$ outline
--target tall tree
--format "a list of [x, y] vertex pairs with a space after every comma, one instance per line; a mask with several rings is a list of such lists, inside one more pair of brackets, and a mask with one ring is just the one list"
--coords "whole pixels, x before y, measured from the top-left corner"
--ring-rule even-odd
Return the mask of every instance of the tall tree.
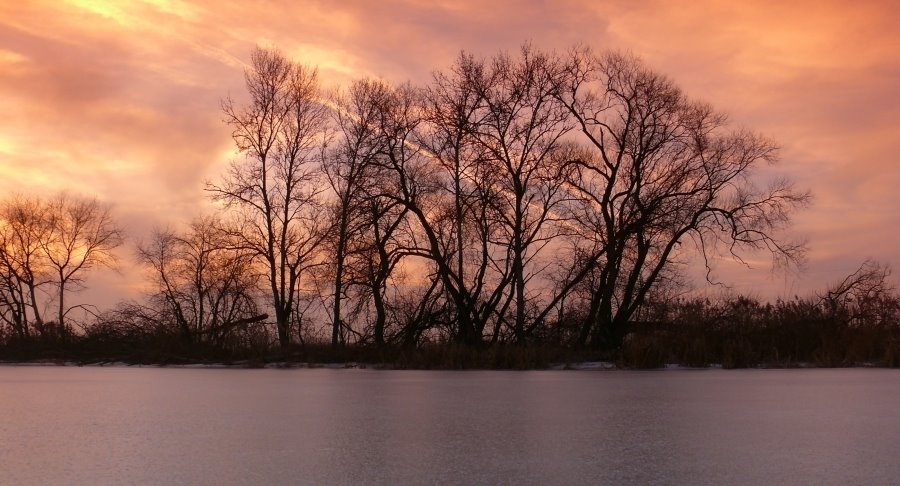
[[571, 126], [568, 114], [554, 99], [554, 73], [556, 69], [556, 59], [525, 44], [516, 58], [503, 54], [495, 57], [482, 76], [474, 76], [471, 80], [483, 101], [482, 114], [475, 128], [476, 138], [490, 155], [486, 162], [499, 175], [496, 182], [498, 188], [494, 214], [503, 230], [501, 238], [507, 257], [514, 305], [512, 326], [516, 340], [521, 342], [525, 338], [526, 322], [526, 284], [531, 275], [527, 267], [540, 249], [554, 238], [553, 227], [549, 223], [555, 219], [554, 207], [559, 203], [563, 194], [555, 180], [555, 155]]
[[420, 135], [416, 131], [422, 128], [421, 92], [408, 85], [396, 87], [380, 84], [378, 130], [384, 141], [378, 164], [390, 174], [375, 190], [374, 196], [401, 206], [416, 223], [414, 235], [419, 233], [419, 238], [413, 238], [402, 249], [403, 254], [424, 259], [434, 266], [436, 279], [426, 295], [434, 295], [438, 280], [457, 309], [455, 339], [466, 344], [476, 344], [481, 342], [481, 335], [474, 318], [475, 302], [453, 266], [453, 249], [447, 246], [446, 233], [441, 226], [447, 221], [439, 217], [446, 206], [443, 200], [441, 176], [442, 171], [436, 168], [426, 148], [418, 142]]
[[277, 51], [257, 48], [251, 54], [251, 66], [244, 75], [250, 101], [239, 107], [230, 99], [223, 100], [223, 109], [236, 146], [243, 158], [233, 162], [221, 183], [206, 185], [213, 198], [238, 211], [231, 232], [237, 245], [249, 251], [264, 269], [274, 311], [280, 345], [286, 347], [291, 343], [290, 324], [302, 273], [312, 265], [318, 248], [326, 234], [326, 218], [321, 218], [321, 195], [324, 190], [317, 164], [325, 138], [329, 115], [322, 101], [316, 71], [292, 62]]
[[502, 265], [498, 266], [494, 258], [493, 245], [499, 226], [491, 214], [499, 196], [497, 192], [497, 174], [487, 161], [491, 154], [476, 138], [476, 129], [485, 115], [482, 85], [485, 67], [483, 62], [463, 52], [448, 70], [434, 74], [432, 82], [425, 90], [423, 108], [425, 121], [417, 142], [426, 147], [430, 158], [442, 171], [439, 181], [446, 209], [439, 211], [433, 225], [442, 239], [443, 255], [439, 254], [433, 257], [446, 259], [455, 275], [453, 279], [459, 287], [453, 304], [459, 333], [463, 335], [481, 336], [488, 321], [505, 311], [498, 308], [504, 300], [504, 290], [509, 279]]
[[373, 167], [384, 142], [383, 134], [378, 130], [381, 90], [380, 83], [368, 80], [361, 80], [352, 84], [346, 93], [337, 94], [333, 100], [333, 117], [339, 136], [323, 162], [325, 176], [334, 193], [333, 214], [333, 286], [331, 343], [334, 348], [340, 344], [344, 325], [342, 318], [342, 304], [347, 288], [347, 265], [353, 242], [361, 240], [369, 218], [366, 186], [374, 180]]
[[556, 98], [573, 119], [581, 135], [577, 148], [560, 171], [567, 191], [575, 197], [574, 214], [582, 235], [593, 247], [582, 271], [574, 273], [578, 279], [593, 271], [588, 308], [578, 341], [608, 348], [621, 346], [629, 321], [676, 256], [690, 246], [705, 260], [719, 250], [740, 260], [741, 251], [765, 250], [782, 263], [801, 260], [805, 246], [779, 238], [778, 231], [788, 223], [793, 209], [806, 203], [809, 194], [795, 189], [789, 180], [777, 179], [765, 185], [759, 185], [758, 166], [776, 162], [776, 147], [772, 142], [750, 131], [728, 128], [726, 117], [703, 103], [692, 101], [666, 77], [654, 72], [633, 57], [616, 53], [597, 55], [585, 48], [575, 49], [556, 79]]

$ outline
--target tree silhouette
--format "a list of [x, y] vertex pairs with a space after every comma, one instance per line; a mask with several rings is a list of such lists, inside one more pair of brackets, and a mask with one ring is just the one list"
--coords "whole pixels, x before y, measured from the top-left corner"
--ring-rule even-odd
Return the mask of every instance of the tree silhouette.
[[19, 335], [25, 338], [29, 333], [29, 326], [32, 322], [39, 334], [44, 334], [44, 323], [38, 298], [39, 291], [50, 282], [49, 269], [46, 260], [46, 254], [42, 250], [42, 242], [48, 240], [51, 227], [41, 198], [13, 195], [4, 201], [2, 207], [0, 233], [0, 242], [2, 246], [0, 253], [4, 287], [4, 300], [9, 303], [6, 308], [9, 312], [7, 319], [11, 320]]
[[230, 248], [231, 241], [218, 220], [211, 217], [203, 217], [193, 221], [185, 231], [158, 230], [149, 241], [139, 245], [138, 258], [152, 273], [156, 289], [151, 297], [157, 317], [173, 321], [183, 341], [197, 343], [206, 342], [222, 346], [235, 326], [252, 322], [257, 315], [256, 296], [256, 277], [250, 265], [251, 261], [246, 251]]
[[57, 323], [61, 328], [66, 329], [65, 317], [72, 308], [65, 305], [66, 292], [72, 288], [80, 288], [84, 285], [83, 275], [97, 266], [114, 266], [116, 262], [114, 250], [123, 244], [124, 240], [123, 232], [112, 216], [111, 208], [95, 199], [78, 199], [63, 193], [50, 200], [46, 207], [49, 230], [40, 243], [48, 265], [54, 277], [53, 283], [57, 288]]
[[324, 190], [316, 162], [320, 156], [328, 118], [327, 108], [322, 104], [316, 70], [292, 63], [277, 51], [257, 48], [251, 55], [251, 67], [245, 73], [246, 86], [250, 97], [249, 103], [239, 108], [230, 98], [221, 104], [237, 148], [244, 158], [234, 161], [220, 184], [209, 183], [206, 188], [216, 200], [235, 210], [229, 232], [236, 246], [249, 252], [264, 269], [274, 311], [279, 342], [283, 348], [291, 343], [290, 324], [302, 273], [314, 263], [319, 246], [326, 234], [327, 221], [321, 217], [321, 197]]
[[561, 174], [566, 187], [578, 199], [574, 209], [585, 241], [591, 242], [596, 253], [587, 261], [597, 269], [590, 291], [589, 305], [578, 340], [582, 343], [590, 341], [599, 347], [617, 348], [621, 345], [628, 323], [676, 254], [682, 251], [683, 244], [690, 242], [704, 259], [719, 249], [739, 260], [741, 250], [767, 250], [778, 262], [795, 262], [803, 257], [804, 245], [780, 240], [774, 234], [788, 223], [792, 209], [805, 204], [809, 197], [783, 178], [761, 187], [754, 178], [760, 165], [776, 162], [776, 146], [755, 133], [727, 127], [726, 117], [705, 104], [688, 99], [669, 79], [652, 71], [631, 56], [615, 53], [597, 55], [586, 49], [575, 49], [557, 79], [557, 99], [568, 111], [583, 135], [576, 145], [582, 154], [573, 154]]

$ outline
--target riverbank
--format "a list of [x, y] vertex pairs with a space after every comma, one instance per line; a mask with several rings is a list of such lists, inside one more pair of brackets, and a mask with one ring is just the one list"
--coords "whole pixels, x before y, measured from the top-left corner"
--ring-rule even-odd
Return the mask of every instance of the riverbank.
[[398, 367], [390, 363], [338, 362], [321, 363], [294, 361], [280, 361], [262, 362], [255, 360], [246, 360], [215, 362], [200, 361], [196, 362], [174, 362], [152, 363], [102, 360], [96, 361], [48, 360], [13, 361], [0, 360], [0, 366], [14, 367], [113, 367], [207, 369], [358, 369], [385, 370], [473, 370], [506, 370], [589, 371], [658, 370], [705, 370], [728, 369], [823, 369], [846, 368], [896, 368], [877, 363], [857, 363], [840, 366], [818, 366], [812, 363], [799, 362], [786, 365], [763, 364], [739, 368], [730, 368], [716, 362], [705, 366], [693, 366], [675, 363], [667, 363], [658, 367], [638, 368], [606, 361], [567, 362], [551, 363], [544, 367], [524, 368], [428, 368]]
[[0, 347], [0, 363], [68, 364], [77, 366], [119, 364], [133, 366], [209, 366], [255, 368], [324, 368], [364, 367], [368, 368], [438, 370], [497, 369], [525, 370], [546, 369], [657, 369], [674, 366], [696, 369], [719, 367], [728, 369], [745, 368], [795, 368], [900, 367], [900, 346], [892, 339], [869, 339], [866, 346], [822, 346], [799, 350], [789, 346], [775, 346], [766, 341], [749, 337], [724, 339], [712, 332], [693, 336], [670, 333], [629, 336], [620, 350], [603, 352], [594, 349], [536, 343], [521, 345], [502, 343], [468, 346], [451, 343], [430, 343], [416, 347], [378, 346], [367, 344], [352, 344], [334, 348], [328, 343], [295, 344], [285, 349], [278, 347], [218, 347], [203, 343], [191, 343], [174, 339], [147, 339], [135, 342], [116, 340], [96, 341], [84, 338], [76, 338], [64, 341], [45, 341], [37, 340], [12, 342]]

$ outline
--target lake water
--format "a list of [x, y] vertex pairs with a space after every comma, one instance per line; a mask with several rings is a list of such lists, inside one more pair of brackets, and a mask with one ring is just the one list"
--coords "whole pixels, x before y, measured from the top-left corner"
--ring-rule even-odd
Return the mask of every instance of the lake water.
[[0, 367], [0, 484], [770, 484], [900, 484], [900, 371], [873, 369], [827, 370], [735, 370], [460, 372], [304, 369], [275, 370], [138, 368]]

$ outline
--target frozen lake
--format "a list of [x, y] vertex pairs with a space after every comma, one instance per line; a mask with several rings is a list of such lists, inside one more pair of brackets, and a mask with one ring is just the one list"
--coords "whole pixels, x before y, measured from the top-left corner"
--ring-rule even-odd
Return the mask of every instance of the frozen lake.
[[300, 369], [223, 369], [28, 367], [0, 366], [0, 484], [671, 484], [898, 484], [900, 469], [900, 370], [862, 369], [834, 370], [735, 370], [467, 372]]

